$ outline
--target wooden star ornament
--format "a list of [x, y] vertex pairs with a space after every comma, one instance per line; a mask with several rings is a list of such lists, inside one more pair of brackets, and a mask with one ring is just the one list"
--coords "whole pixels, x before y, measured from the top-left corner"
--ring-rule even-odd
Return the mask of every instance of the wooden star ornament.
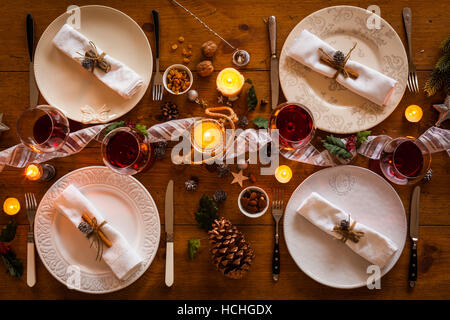
[[243, 169], [242, 171], [241, 169], [239, 173], [231, 172], [234, 178], [231, 184], [235, 183], [239, 183], [240, 186], [243, 187], [243, 181], [248, 180], [246, 179], [250, 179], [249, 178], [243, 175]]
[[10, 129], [9, 127], [2, 123], [3, 113], [0, 113], [0, 132], [6, 131]]
[[435, 125], [438, 126], [439, 126], [446, 120], [450, 119], [450, 111], [449, 113], [450, 105], [450, 96], [447, 96], [445, 100], [444, 104], [437, 104], [432, 106], [439, 112], [439, 115], [438, 120]]

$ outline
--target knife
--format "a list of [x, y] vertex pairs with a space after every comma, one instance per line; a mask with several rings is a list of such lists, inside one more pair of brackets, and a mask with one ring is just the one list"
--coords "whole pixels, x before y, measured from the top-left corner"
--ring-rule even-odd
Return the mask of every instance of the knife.
[[28, 51], [30, 60], [29, 69], [29, 79], [30, 101], [30, 107], [34, 107], [37, 106], [39, 96], [39, 92], [35, 78], [34, 71], [34, 64], [33, 60], [34, 52], [34, 44], [35, 36], [34, 25], [34, 21], [33, 16], [29, 13], [26, 18], [26, 27], [27, 35]]
[[420, 186], [416, 186], [413, 191], [411, 200], [410, 217], [410, 236], [412, 241], [412, 245], [410, 261], [409, 272], [409, 284], [411, 288], [415, 286], [417, 279], [417, 273], [418, 269], [417, 264], [418, 264], [417, 251], [417, 243], [419, 235], [419, 208], [420, 190]]
[[170, 180], [167, 186], [165, 201], [165, 220], [166, 242], [166, 265], [165, 282], [168, 287], [172, 286], [174, 279], [174, 268], [173, 245], [173, 237], [174, 239], [173, 228], [174, 215], [173, 204], [173, 180]]
[[278, 59], [276, 55], [276, 19], [274, 16], [270, 16], [268, 20], [269, 35], [271, 55], [270, 69], [271, 93], [271, 99], [272, 109], [276, 108], [278, 104], [279, 94], [279, 74], [278, 63], [279, 65]]

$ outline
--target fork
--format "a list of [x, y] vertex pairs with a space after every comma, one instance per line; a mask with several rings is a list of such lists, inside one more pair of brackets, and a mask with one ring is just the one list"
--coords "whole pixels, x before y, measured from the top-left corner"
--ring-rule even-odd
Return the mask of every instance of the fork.
[[28, 233], [27, 240], [27, 283], [29, 287], [33, 287], [36, 282], [35, 259], [34, 231], [33, 230], [35, 216], [37, 208], [37, 202], [34, 193], [26, 193], [25, 195], [27, 215], [28, 220], [30, 225], [30, 229]]
[[272, 210], [272, 215], [275, 221], [275, 241], [273, 257], [272, 270], [273, 281], [278, 281], [280, 272], [280, 263], [279, 240], [279, 222], [283, 214], [284, 208], [284, 202], [283, 198], [284, 194], [282, 189], [273, 189]]
[[164, 90], [163, 83], [163, 79], [162, 75], [159, 70], [159, 60], [160, 44], [159, 21], [159, 14], [157, 10], [152, 10], [153, 19], [154, 23], [155, 43], [156, 51], [155, 68], [156, 68], [153, 82], [152, 93], [152, 97], [154, 101], [161, 100], [163, 96]]
[[411, 8], [403, 8], [403, 20], [405, 28], [407, 38], [408, 50], [408, 67], [409, 71], [408, 75], [407, 86], [410, 91], [414, 93], [419, 93], [419, 88], [417, 75], [416, 68], [413, 61], [412, 45], [411, 38], [412, 15]]

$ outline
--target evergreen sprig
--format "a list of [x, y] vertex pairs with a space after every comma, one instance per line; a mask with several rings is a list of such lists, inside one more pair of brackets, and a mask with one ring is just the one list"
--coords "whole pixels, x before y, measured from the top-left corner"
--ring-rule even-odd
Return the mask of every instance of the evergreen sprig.
[[203, 194], [200, 200], [199, 209], [194, 214], [196, 220], [200, 228], [205, 229], [203, 230], [209, 231], [212, 227], [214, 220], [219, 218], [218, 215], [218, 208], [216, 204], [212, 198], [205, 194]]
[[331, 154], [339, 157], [343, 159], [347, 159], [351, 157], [352, 155], [346, 148], [345, 144], [343, 143], [341, 139], [333, 136], [334, 135], [330, 135], [325, 138], [327, 139], [323, 141], [323, 145]]
[[442, 55], [438, 60], [433, 71], [432, 72], [430, 78], [425, 82], [424, 90], [428, 96], [432, 96], [436, 94], [439, 90], [444, 89], [447, 95], [450, 95], [450, 34], [441, 44], [440, 48]]

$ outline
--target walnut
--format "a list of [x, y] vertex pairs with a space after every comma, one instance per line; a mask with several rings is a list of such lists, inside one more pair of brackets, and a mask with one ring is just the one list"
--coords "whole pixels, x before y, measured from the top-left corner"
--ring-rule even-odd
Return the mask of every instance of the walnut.
[[210, 75], [211, 75], [214, 70], [214, 68], [210, 60], [204, 60], [197, 65], [197, 69], [198, 73], [201, 77], [206, 77]]
[[205, 57], [210, 58], [214, 56], [217, 49], [217, 44], [214, 42], [212, 41], [208, 41], [204, 43], [201, 48], [202, 50], [202, 52]]

